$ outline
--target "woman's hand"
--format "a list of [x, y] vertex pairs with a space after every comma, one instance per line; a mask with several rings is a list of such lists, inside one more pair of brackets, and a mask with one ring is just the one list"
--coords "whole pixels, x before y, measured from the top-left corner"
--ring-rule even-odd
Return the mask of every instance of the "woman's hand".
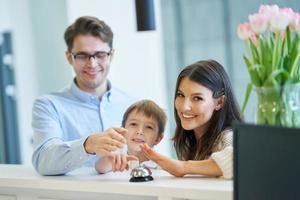
[[177, 177], [181, 177], [185, 175], [186, 173], [185, 165], [186, 163], [185, 161], [181, 161], [172, 159], [165, 156], [156, 152], [152, 149], [145, 143], [140, 145], [141, 150], [146, 157], [151, 160], [158, 164], [161, 168], [167, 171], [171, 174]]

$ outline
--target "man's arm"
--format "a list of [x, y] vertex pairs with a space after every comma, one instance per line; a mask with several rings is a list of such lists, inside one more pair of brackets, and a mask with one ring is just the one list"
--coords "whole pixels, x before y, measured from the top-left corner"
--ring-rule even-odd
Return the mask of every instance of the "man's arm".
[[76, 140], [69, 142], [64, 142], [60, 139], [54, 138], [48, 141], [35, 150], [33, 154], [32, 159], [33, 165], [38, 172], [43, 175], [61, 175], [82, 166], [84, 162], [92, 156], [86, 153], [84, 149], [82, 144], [84, 140]]
[[33, 106], [33, 112], [32, 125], [34, 132], [33, 143], [34, 141], [34, 150], [32, 160], [33, 165], [38, 172], [43, 175], [55, 175], [64, 174], [70, 171], [79, 167], [87, 160], [92, 156], [87, 154], [84, 148], [83, 144], [86, 138], [75, 140], [69, 142], [65, 142], [63, 138], [63, 132], [60, 125], [61, 121], [60, 122], [59, 116], [54, 106], [51, 101], [46, 98], [41, 98], [36, 100]]
[[72, 136], [72, 133], [64, 133], [61, 127], [62, 120], [60, 119], [56, 109], [52, 102], [46, 98], [42, 98], [35, 101], [33, 108], [33, 119], [32, 124], [34, 131], [34, 152], [32, 158], [33, 165], [38, 172], [43, 175], [55, 175], [64, 174], [79, 167], [92, 156], [96, 154], [100, 156], [107, 156], [114, 150], [123, 146], [126, 142], [125, 138], [121, 135], [128, 130], [121, 128], [111, 128], [103, 132], [99, 132], [92, 134], [88, 137], [65, 142], [63, 136], [67, 137]]

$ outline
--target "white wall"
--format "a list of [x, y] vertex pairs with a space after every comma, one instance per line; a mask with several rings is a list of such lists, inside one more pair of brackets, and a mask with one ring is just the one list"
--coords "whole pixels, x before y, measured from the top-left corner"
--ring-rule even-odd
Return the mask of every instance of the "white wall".
[[[88, 2], [83, 0], [67, 0], [67, 10], [69, 23], [73, 23], [76, 18], [85, 15], [91, 15], [103, 20], [109, 25], [110, 25], [114, 33], [114, 48], [116, 49], [116, 53], [112, 63], [109, 78], [115, 86], [116, 86], [139, 98], [144, 98], [151, 99], [158, 103], [162, 107], [167, 109], [165, 74], [163, 50], [161, 19], [160, 18], [160, 1], [154, 1], [155, 6], [156, 26], [157, 24], [156, 31], [141, 32], [137, 32], [136, 24], [135, 5], [135, 0], [89, 0]], [[170, 134], [166, 132], [165, 137], [161, 144], [158, 145], [157, 150], [168, 155], [170, 150], [169, 145]]]
[[70, 84], [72, 80], [72, 68], [65, 59], [65, 52], [64, 31], [68, 25], [67, 18], [66, 2], [62, 0], [30, 0], [29, 4], [33, 27], [34, 49], [36, 64], [37, 68], [36, 68], [38, 84], [38, 95], [56, 91]]
[[31, 164], [31, 152], [32, 152], [30, 144], [31, 134], [31, 108], [33, 101], [36, 96], [37, 88], [36, 75], [34, 59], [32, 33], [31, 31], [32, 27], [28, 5], [28, 0], [0, 0], [0, 30], [5, 30], [12, 31], [13, 43], [14, 62], [16, 86], [17, 91], [16, 95], [17, 99], [17, 103], [19, 130], [22, 162], [26, 164]]
[[11, 26], [11, 24], [9, 16], [10, 16], [9, 11], [9, 1], [7, 0], [0, 0], [0, 31], [3, 31], [9, 29]]
[[[136, 26], [135, 7], [134, 0], [89, 0], [88, 2], [84, 0], [57, 0], [53, 1], [43, 0], [0, 0], [0, 31], [9, 30], [13, 32], [14, 61], [17, 93], [17, 104], [22, 162], [27, 165], [31, 165], [31, 157], [32, 151], [30, 142], [32, 134], [31, 121], [32, 105], [35, 98], [42, 93], [53, 91], [65, 86], [65, 84], [70, 82], [72, 73], [63, 56], [66, 49], [63, 38], [64, 29], [78, 17], [82, 15], [92, 15], [104, 20], [111, 26], [115, 35], [114, 44], [116, 52], [109, 77], [114, 85], [139, 98], [147, 98], [155, 101], [164, 108], [167, 108], [166, 102], [165, 81], [162, 40], [160, 12], [160, 4], [159, 0], [155, 1], [155, 9], [157, 30], [148, 32], [136, 32]], [[167, 128], [165, 139], [158, 145], [157, 150], [165, 154], [170, 154], [170, 135]]]

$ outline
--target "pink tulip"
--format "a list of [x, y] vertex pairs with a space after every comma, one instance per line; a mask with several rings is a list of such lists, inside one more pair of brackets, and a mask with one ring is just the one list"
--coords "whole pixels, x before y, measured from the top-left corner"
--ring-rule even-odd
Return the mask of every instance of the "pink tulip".
[[281, 31], [280, 34], [281, 39], [284, 40], [286, 36], [286, 32], [285, 31]]
[[290, 26], [293, 25], [295, 17], [295, 13], [296, 14], [291, 8], [282, 8], [281, 10], [280, 8], [280, 13], [284, 14], [287, 19], [288, 21], [289, 19], [289, 24]]
[[254, 32], [258, 34], [261, 33], [265, 32], [268, 26], [268, 23], [269, 21], [266, 15], [260, 14], [255, 14], [253, 15], [249, 15], [249, 21], [251, 28]]
[[299, 19], [298, 17], [295, 21], [295, 27], [294, 27], [296, 32], [300, 35], [300, 16], [299, 14]]
[[[269, 78], [276, 78], [276, 71], [281, 70], [281, 66], [287, 59], [292, 65], [292, 69], [286, 73], [290, 73], [290, 78], [297, 78], [297, 64], [299, 56], [299, 47], [292, 47], [300, 42], [300, 13], [295, 12], [290, 8], [280, 8], [276, 5], [261, 5], [258, 12], [248, 16], [249, 22], [238, 24], [237, 31], [238, 37], [243, 40], [246, 40], [246, 45], [249, 50], [245, 60], [248, 67], [249, 67], [249, 62], [262, 69], [257, 71], [258, 75], [263, 83], [267, 82]], [[269, 61], [270, 59], [272, 67], [265, 70], [265, 61]], [[287, 80], [285, 80], [281, 83], [284, 85]], [[256, 58], [258, 53], [259, 59]], [[290, 43], [295, 44], [290, 46]], [[270, 57], [271, 54], [272, 60]]]
[[280, 11], [283, 12], [287, 13], [288, 14], [292, 17], [293, 17], [295, 13], [292, 8], [281, 8]]
[[300, 19], [300, 14], [296, 12], [294, 12], [294, 15], [292, 21], [290, 25], [291, 30], [296, 30], [297, 31], [299, 27]]
[[278, 5], [261, 5], [259, 9], [259, 14], [265, 15], [269, 20], [271, 19], [273, 15], [279, 12], [279, 8]]
[[238, 37], [243, 40], [246, 40], [250, 38], [253, 32], [251, 29], [251, 28], [249, 23], [242, 23], [244, 24], [239, 24], [237, 30]]
[[250, 38], [251, 42], [257, 47], [258, 47], [258, 42], [257, 35], [254, 33], [253, 32]]
[[280, 10], [279, 12], [275, 13], [274, 14], [271, 19], [270, 22], [270, 27], [271, 31], [276, 32], [280, 31], [284, 31], [289, 24], [290, 24], [292, 19], [289, 13], [288, 13], [284, 11]]

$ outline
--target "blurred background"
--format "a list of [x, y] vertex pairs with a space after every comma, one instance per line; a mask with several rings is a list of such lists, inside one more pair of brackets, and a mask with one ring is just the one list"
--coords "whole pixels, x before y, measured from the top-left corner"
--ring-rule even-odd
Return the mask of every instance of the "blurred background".
[[[157, 150], [166, 155], [174, 155], [171, 140], [174, 131], [173, 108], [174, 89], [177, 76], [180, 70], [187, 65], [202, 59], [215, 59], [225, 67], [231, 79], [234, 90], [240, 105], [242, 104], [249, 77], [241, 56], [246, 53], [244, 43], [238, 39], [236, 32], [237, 25], [248, 20], [248, 15], [257, 12], [260, 4], [277, 4], [281, 7], [290, 7], [299, 12], [300, 8], [299, 0], [243, 0], [154, 0], [156, 31], [137, 31], [135, 0], [0, 0], [0, 143], [0, 163], [14, 163], [31, 164], [32, 143], [31, 112], [34, 99], [40, 95], [58, 90], [69, 85], [74, 75], [65, 58], [66, 46], [63, 39], [63, 34], [67, 26], [80, 16], [85, 15], [91, 15], [103, 20], [111, 27], [114, 33], [114, 46], [116, 50], [109, 77], [113, 84], [138, 98], [152, 99], [165, 109], [168, 114], [169, 121], [163, 142], [157, 146]], [[254, 105], [255, 97], [251, 96], [245, 117], [250, 122], [254, 120]]]

